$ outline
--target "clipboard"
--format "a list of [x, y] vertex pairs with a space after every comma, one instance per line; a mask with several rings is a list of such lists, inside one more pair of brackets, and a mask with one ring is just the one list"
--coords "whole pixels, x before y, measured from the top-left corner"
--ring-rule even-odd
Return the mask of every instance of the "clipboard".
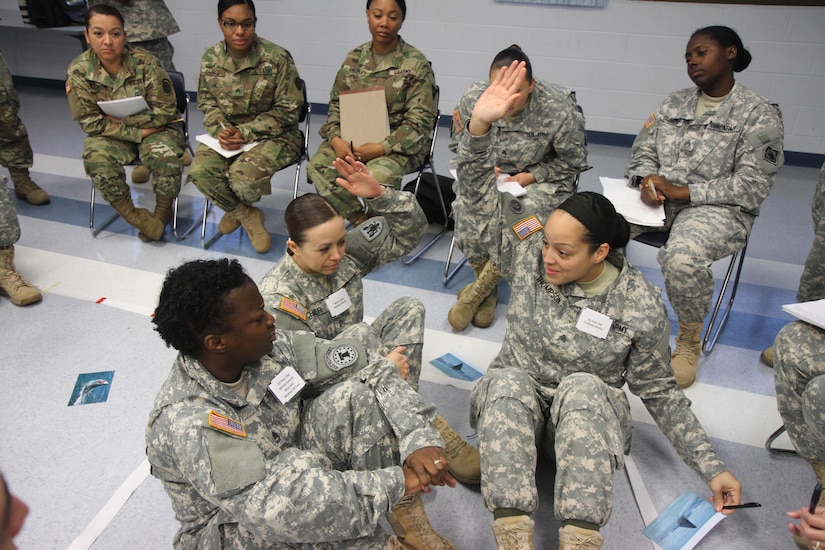
[[383, 87], [342, 91], [339, 95], [339, 103], [341, 138], [357, 146], [367, 143], [381, 143], [389, 134], [389, 121], [386, 103], [386, 93]]

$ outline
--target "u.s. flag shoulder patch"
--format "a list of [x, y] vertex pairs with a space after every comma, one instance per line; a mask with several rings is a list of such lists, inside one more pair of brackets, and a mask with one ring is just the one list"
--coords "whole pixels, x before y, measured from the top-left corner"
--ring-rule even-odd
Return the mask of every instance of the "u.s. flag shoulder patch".
[[209, 425], [217, 430], [239, 437], [246, 437], [247, 434], [243, 423], [234, 420], [228, 417], [211, 410], [209, 413], [208, 421]]
[[464, 128], [464, 123], [461, 116], [460, 110], [457, 107], [454, 111], [452, 118], [452, 132], [455, 133], [461, 132]]
[[534, 233], [543, 229], [543, 226], [536, 216], [534, 215], [518, 222], [511, 227], [519, 239], [523, 240]]
[[648, 118], [646, 120], [644, 124], [646, 129], [650, 129], [651, 127], [655, 125], [656, 122], [655, 113], [652, 112]]
[[304, 321], [307, 319], [307, 309], [294, 300], [284, 297], [282, 297], [278, 308]]

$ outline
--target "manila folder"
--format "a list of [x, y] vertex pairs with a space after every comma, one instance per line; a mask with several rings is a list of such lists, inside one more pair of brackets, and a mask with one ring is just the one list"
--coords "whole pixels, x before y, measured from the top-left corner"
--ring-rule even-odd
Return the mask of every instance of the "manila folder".
[[357, 146], [367, 143], [381, 143], [389, 133], [389, 123], [385, 91], [383, 87], [343, 91], [339, 94], [341, 138]]

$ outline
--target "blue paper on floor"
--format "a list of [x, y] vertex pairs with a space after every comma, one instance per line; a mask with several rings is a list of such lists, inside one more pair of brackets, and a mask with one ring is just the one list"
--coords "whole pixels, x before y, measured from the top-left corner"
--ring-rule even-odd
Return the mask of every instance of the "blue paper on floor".
[[664, 550], [690, 550], [725, 516], [716, 512], [711, 503], [690, 491], [684, 491], [672, 504], [644, 529], [643, 533], [657, 544]]
[[105, 402], [107, 401], [112, 379], [114, 375], [114, 371], [99, 372], [79, 374], [68, 404], [70, 406]]
[[430, 361], [431, 364], [444, 374], [450, 377], [467, 381], [473, 381], [479, 379], [482, 375], [479, 371], [474, 368], [468, 363], [451, 352]]

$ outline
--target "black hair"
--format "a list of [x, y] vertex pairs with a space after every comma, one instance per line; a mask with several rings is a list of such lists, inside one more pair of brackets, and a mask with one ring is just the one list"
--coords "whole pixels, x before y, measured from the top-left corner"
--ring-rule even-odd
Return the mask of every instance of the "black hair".
[[236, 5], [244, 4], [248, 6], [252, 12], [253, 15], [256, 19], [256, 11], [255, 6], [253, 0], [218, 0], [217, 8], [218, 14], [218, 18], [220, 19], [225, 11], [230, 8]]
[[567, 212], [585, 226], [585, 242], [591, 245], [591, 250], [595, 251], [601, 244], [606, 243], [613, 249], [624, 248], [629, 241], [630, 233], [630, 226], [622, 214], [616, 212], [615, 208], [609, 200], [599, 193], [585, 191], [574, 194], [564, 201], [558, 208]]
[[[394, 0], [398, 6], [402, 13], [402, 21], [405, 20], [407, 9], [405, 0]], [[367, 0], [366, 4], [366, 8], [368, 11], [373, 1], [373, 0]]]
[[736, 48], [737, 54], [732, 67], [734, 72], [740, 72], [746, 69], [749, 65], [752, 59], [750, 52], [745, 48], [739, 35], [732, 29], [726, 26], [710, 26], [698, 29], [691, 35], [691, 39], [699, 35], [706, 35], [721, 46], [727, 48], [732, 46]]
[[248, 283], [254, 283], [245, 272], [238, 261], [223, 258], [216, 260], [197, 260], [185, 263], [178, 267], [170, 270], [166, 275], [152, 321], [156, 330], [167, 345], [187, 355], [195, 357], [201, 352], [203, 345], [203, 337], [208, 334], [224, 332], [227, 328], [226, 321], [233, 309], [226, 299], [230, 292]]
[[[307, 231], [332, 219], [341, 216], [337, 209], [324, 197], [315, 193], [308, 193], [291, 201], [284, 212], [284, 220], [289, 238], [299, 246], [305, 241], [305, 235]], [[292, 251], [287, 249], [288, 254], [292, 255]]]
[[123, 16], [119, 10], [113, 6], [106, 4], [98, 4], [89, 7], [86, 13], [84, 20], [86, 29], [90, 29], [90, 21], [93, 15], [111, 16], [116, 17], [119, 21], [121, 26], [125, 31], [125, 22]]
[[525, 63], [526, 73], [526, 78], [528, 82], [532, 82], [533, 78], [532, 66], [528, 57], [517, 44], [514, 44], [499, 52], [495, 57], [490, 67], [490, 73], [497, 69], [510, 66], [515, 61]]

